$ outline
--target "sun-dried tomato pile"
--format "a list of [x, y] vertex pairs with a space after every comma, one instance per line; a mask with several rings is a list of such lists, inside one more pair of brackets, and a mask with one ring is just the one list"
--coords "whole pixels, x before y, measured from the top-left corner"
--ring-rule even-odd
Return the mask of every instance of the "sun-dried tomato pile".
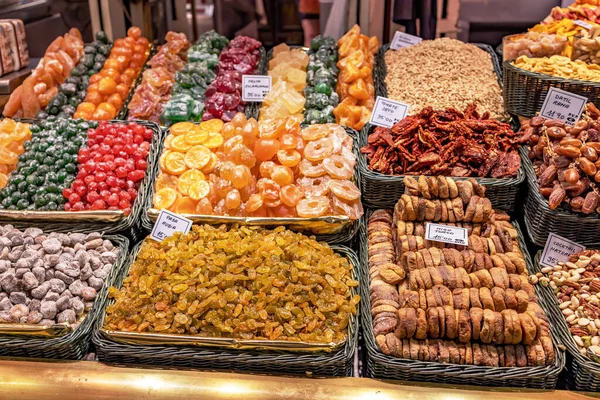
[[452, 108], [441, 111], [435, 111], [430, 107], [423, 108], [418, 114], [407, 117], [395, 125], [391, 129], [378, 127], [369, 135], [368, 142], [360, 151], [367, 156], [370, 170], [391, 175], [416, 174], [484, 177], [501, 178], [515, 176], [520, 166], [520, 158], [517, 150], [522, 142], [517, 134], [505, 123], [491, 119], [488, 111], [481, 115], [477, 113], [475, 105], [470, 105], [462, 112]]

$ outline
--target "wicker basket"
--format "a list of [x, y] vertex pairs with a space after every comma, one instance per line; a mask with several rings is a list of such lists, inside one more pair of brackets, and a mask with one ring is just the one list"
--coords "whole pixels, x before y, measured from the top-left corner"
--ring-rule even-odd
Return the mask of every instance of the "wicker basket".
[[[508, 386], [529, 388], [550, 389], [555, 387], [560, 373], [565, 363], [564, 354], [556, 345], [560, 343], [553, 331], [552, 336], [555, 346], [555, 361], [553, 365], [542, 367], [528, 367], [518, 368], [496, 367], [472, 366], [408, 360], [386, 355], [378, 348], [374, 336], [370, 300], [368, 258], [367, 216], [364, 217], [360, 233], [360, 243], [361, 277], [361, 321], [367, 352], [366, 376], [374, 378], [413, 381], [421, 381], [434, 383], [488, 386]], [[522, 235], [517, 224], [513, 223], [519, 234], [519, 244], [530, 270], [532, 266]], [[545, 302], [540, 301], [540, 306], [548, 313]], [[536, 293], [540, 296], [540, 288], [536, 286]]]
[[129, 246], [129, 240], [123, 236], [113, 235], [107, 235], [103, 237], [112, 241], [114, 245], [122, 249], [104, 286], [100, 292], [91, 310], [79, 326], [72, 332], [66, 335], [54, 338], [38, 338], [8, 335], [0, 335], [0, 356], [39, 358], [68, 359], [81, 359], [87, 355], [95, 323], [98, 318], [104, 314], [108, 298], [108, 287], [112, 285], [124, 266]]
[[511, 61], [506, 60], [503, 64], [504, 76], [503, 95], [507, 112], [517, 115], [527, 117], [533, 117], [540, 111], [546, 97], [548, 90], [553, 87], [586, 97], [591, 102], [600, 106], [600, 82], [585, 81], [568, 79], [527, 71], [512, 65]]
[[[351, 223], [348, 227], [343, 229], [339, 232], [332, 234], [328, 234], [314, 235], [318, 241], [324, 241], [330, 244], [343, 244], [350, 245], [351, 240], [354, 238], [359, 229], [360, 222], [357, 220]], [[153, 208], [153, 197], [155, 193], [155, 188], [153, 184], [149, 186], [147, 193], [143, 211], [141, 215], [141, 225], [145, 233], [151, 233], [154, 223], [148, 218], [148, 211]], [[355, 156], [358, 155], [357, 138], [358, 134], [352, 128], [345, 128], [347, 134], [353, 138]], [[355, 181], [357, 186], [361, 191], [363, 193], [361, 186], [361, 181], [358, 166], [355, 169]], [[160, 170], [158, 163], [157, 162], [152, 173], [152, 182], [155, 182]], [[158, 154], [157, 160], [162, 153], [164, 143], [161, 143]], [[167, 135], [170, 133], [167, 129]], [[207, 221], [206, 223], [211, 223]]]
[[[99, 360], [113, 365], [146, 365], [166, 367], [176, 367], [207, 370], [225, 370], [229, 372], [242, 372], [267, 373], [292, 375], [327, 376], [351, 376], [357, 342], [359, 318], [355, 316], [349, 325], [348, 339], [342, 349], [331, 353], [321, 353], [307, 354], [279, 351], [234, 350], [197, 347], [169, 346], [147, 346], [119, 343], [106, 338], [99, 331], [104, 323], [104, 314], [98, 319], [93, 339]], [[358, 257], [351, 249], [339, 246], [331, 246], [335, 251], [348, 257], [354, 266], [353, 274], [358, 278], [359, 270]], [[115, 286], [120, 287], [128, 274], [130, 265], [135, 259], [142, 245], [140, 242], [132, 252], [127, 263], [116, 281]]]
[[581, 213], [574, 213], [565, 209], [550, 210], [548, 200], [539, 193], [538, 180], [532, 163], [527, 154], [529, 149], [525, 147], [520, 150], [524, 170], [526, 174], [528, 190], [525, 201], [524, 218], [530, 240], [535, 244], [541, 247], [545, 246], [549, 233], [552, 232], [586, 246], [593, 246], [600, 243], [599, 231], [600, 233], [600, 217], [597, 213], [588, 215]]

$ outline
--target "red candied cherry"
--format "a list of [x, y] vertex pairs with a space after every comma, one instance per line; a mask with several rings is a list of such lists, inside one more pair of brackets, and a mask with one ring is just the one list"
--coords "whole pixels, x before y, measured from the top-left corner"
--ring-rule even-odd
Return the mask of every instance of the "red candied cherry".
[[136, 167], [138, 170], [145, 171], [148, 165], [147, 161], [143, 159], [141, 159], [136, 161]]
[[83, 186], [78, 186], [74, 187], [74, 192], [78, 194], [79, 196], [83, 197], [87, 193], [87, 189], [85, 185]]
[[133, 140], [134, 144], [139, 145], [144, 142], [144, 140], [143, 136], [139, 135], [135, 135]]
[[133, 124], [133, 122], [130, 126], [134, 134], [139, 135], [143, 135], [145, 128], [142, 126], [138, 124]]
[[110, 135], [104, 138], [103, 143], [107, 145], [112, 147], [114, 143], [114, 136]]
[[107, 154], [102, 157], [102, 161], [109, 163], [114, 161], [115, 157], [113, 154]]
[[99, 194], [100, 194], [100, 198], [104, 200], [108, 199], [108, 198], [110, 195], [111, 194], [109, 190], [105, 189], [103, 190], [101, 190]]
[[[119, 154], [123, 149], [123, 145], [121, 144], [115, 144], [112, 146], [113, 154]], [[115, 141], [115, 143], [117, 139], [118, 140], [117, 138]]]
[[97, 182], [101, 182], [105, 181], [106, 177], [106, 173], [99, 171], [94, 176], [95, 181]]
[[127, 208], [130, 207], [130, 202], [125, 200], [120, 200], [118, 204], [119, 209], [123, 209], [122, 210]]
[[116, 167], [120, 167], [124, 166], [127, 162], [128, 161], [124, 158], [120, 157], [116, 157], [114, 160], [114, 164]]
[[121, 191], [119, 194], [119, 196], [120, 200], [124, 200], [130, 202], [132, 199], [131, 195], [126, 191]]
[[72, 211], [72, 207], [71, 203], [68, 203], [68, 202], [64, 204], [64, 210], [67, 211]]
[[99, 153], [103, 155], [103, 156], [109, 154], [111, 151], [111, 147], [105, 144], [101, 144], [99, 149]]
[[76, 193], [72, 193], [68, 198], [68, 202], [72, 204], [73, 204], [80, 201], [81, 199], [81, 197]]
[[86, 199], [86, 201], [89, 203], [94, 203], [95, 201], [100, 199], [100, 195], [95, 191], [91, 191], [87, 194]]
[[141, 144], [140, 144], [139, 148], [147, 152], [149, 152], [150, 148], [150, 144], [149, 142], [145, 142]]
[[119, 195], [115, 193], [112, 193], [108, 198], [106, 201], [106, 203], [110, 206], [116, 206], [119, 204], [120, 200]]
[[95, 210], [101, 210], [106, 209], [106, 204], [104, 200], [97, 200], [91, 205], [90, 209]]
[[121, 188], [117, 187], [110, 187], [108, 190], [112, 193], [116, 193], [118, 194], [121, 190]]
[[140, 181], [144, 178], [145, 174], [144, 171], [136, 170], [134, 170], [128, 174], [128, 179], [134, 182], [136, 182]]
[[129, 173], [135, 170], [135, 162], [131, 159], [129, 159], [124, 167], [128, 173]]
[[98, 190], [101, 191], [106, 190], [108, 189], [108, 185], [104, 181], [102, 182], [98, 182]]
[[106, 183], [111, 187], [118, 187], [118, 182], [117, 178], [114, 175], [110, 174], [112, 175], [108, 175], [106, 179]]
[[74, 204], [73, 204], [71, 208], [71, 211], [82, 211], [86, 208], [85, 207], [83, 203], [84, 202], [78, 202]]
[[127, 177], [128, 173], [128, 171], [125, 166], [120, 166], [115, 169], [115, 173], [118, 178], [123, 178]]
[[133, 145], [128, 143], [123, 147], [123, 151], [127, 154], [130, 155], [134, 153], [135, 151], [135, 149]]
[[87, 175], [83, 178], [83, 181], [88, 187], [90, 183], [95, 181], [94, 175]]
[[83, 148], [79, 150], [77, 159], [79, 163], [84, 163], [88, 160], [90, 155], [90, 151], [89, 148]]
[[98, 189], [98, 183], [94, 181], [88, 184], [88, 191], [97, 191]]
[[63, 189], [62, 193], [65, 198], [68, 199], [70, 195], [74, 193], [74, 191], [70, 188], [66, 188], [64, 189]]
[[151, 140], [153, 137], [153, 131], [150, 129], [146, 128], [144, 129], [144, 133], [143, 135], [146, 140], [151, 141]]
[[129, 188], [128, 187], [127, 192], [130, 196], [133, 201], [136, 198], [137, 194], [137, 190], [133, 188]]

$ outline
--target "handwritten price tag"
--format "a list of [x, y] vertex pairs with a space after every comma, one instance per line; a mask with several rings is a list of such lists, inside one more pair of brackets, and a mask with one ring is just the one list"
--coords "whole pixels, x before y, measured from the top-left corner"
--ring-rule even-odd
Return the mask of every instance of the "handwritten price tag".
[[462, 228], [440, 224], [428, 223], [427, 222], [426, 227], [425, 239], [428, 240], [458, 245], [468, 246], [468, 232], [466, 228]]
[[155, 240], [160, 242], [178, 232], [188, 233], [192, 225], [192, 221], [191, 220], [171, 212], [163, 209], [161, 210], [151, 233], [150, 237]]
[[585, 97], [552, 87], [549, 89], [540, 112], [540, 116], [549, 119], [555, 119], [560, 120], [571, 126], [575, 124], [580, 118], [588, 99]]
[[568, 261], [569, 255], [585, 250], [585, 247], [553, 233], [550, 232], [540, 260], [540, 265], [544, 266], [553, 267], [560, 261]]
[[592, 28], [592, 25], [589, 23], [582, 20], [574, 20], [573, 23], [584, 28], [584, 29], [589, 30]]
[[422, 38], [405, 33], [404, 32], [396, 31], [393, 39], [390, 45], [390, 49], [397, 50], [401, 48], [408, 47], [418, 44], [422, 41]]
[[262, 102], [265, 96], [269, 93], [271, 89], [272, 81], [270, 76], [258, 75], [242, 75], [242, 100], [248, 102]]
[[382, 97], [377, 97], [375, 105], [370, 118], [370, 124], [390, 128], [399, 121], [405, 118], [409, 108], [409, 105]]

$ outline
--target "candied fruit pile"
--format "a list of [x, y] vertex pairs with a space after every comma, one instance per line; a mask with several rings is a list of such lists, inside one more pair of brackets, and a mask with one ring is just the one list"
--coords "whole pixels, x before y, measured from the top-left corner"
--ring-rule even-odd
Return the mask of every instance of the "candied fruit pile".
[[160, 173], [156, 182], [153, 202], [156, 209], [166, 209], [179, 213], [188, 214], [263, 217], [295, 217], [312, 218], [330, 215], [344, 215], [354, 220], [360, 218], [363, 213], [359, 190], [352, 181], [356, 161], [352, 149], [352, 138], [337, 124], [312, 125], [301, 130], [299, 118], [294, 116], [257, 122], [253, 119], [247, 120], [243, 113], [239, 113], [229, 122], [224, 124], [219, 120], [210, 120], [197, 125], [188, 122], [172, 125], [170, 134], [165, 138], [165, 150], [159, 160]]
[[326, 244], [281, 227], [271, 230], [258, 227], [195, 226], [187, 235], [178, 233], [162, 242], [146, 240], [120, 289], [110, 288], [109, 295], [116, 300], [106, 311], [105, 328], [112, 330], [193, 335], [242, 339], [263, 339], [328, 343], [345, 341], [351, 316], [355, 315], [360, 296], [351, 294], [351, 288], [359, 285], [351, 276], [352, 266], [348, 259], [337, 254]]
[[19, 155], [23, 154], [24, 150], [23, 144], [32, 137], [30, 130], [30, 124], [15, 121], [9, 118], [5, 118], [0, 123], [0, 189], [6, 186], [11, 172], [15, 170], [17, 165]]
[[268, 75], [272, 77], [272, 87], [269, 93], [265, 96], [262, 107], [260, 111], [260, 119], [283, 118], [290, 115], [297, 115], [300, 119], [306, 102], [303, 94], [303, 90], [306, 85], [306, 70], [308, 63], [308, 55], [304, 50], [298, 49], [291, 49], [284, 43], [273, 48], [273, 57], [269, 62], [269, 68]]
[[338, 50], [339, 60], [337, 64], [341, 71], [338, 77], [337, 90], [341, 103], [333, 110], [339, 124], [359, 130], [369, 121], [374, 105], [374, 87], [372, 73], [374, 62], [374, 56], [380, 45], [376, 36], [371, 37], [361, 34], [359, 25], [354, 25], [338, 42]]

